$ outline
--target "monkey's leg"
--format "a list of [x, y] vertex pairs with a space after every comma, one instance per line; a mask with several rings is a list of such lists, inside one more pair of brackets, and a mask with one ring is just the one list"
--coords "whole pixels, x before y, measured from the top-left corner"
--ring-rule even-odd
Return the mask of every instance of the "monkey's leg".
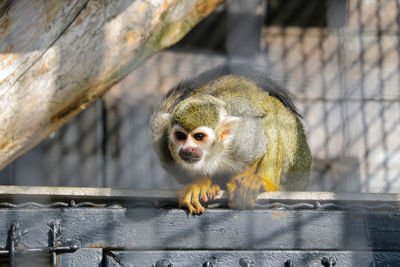
[[219, 186], [220, 185], [212, 184], [210, 177], [204, 177], [197, 179], [192, 183], [188, 184], [182, 189], [178, 191], [179, 205], [181, 207], [187, 207], [190, 214], [197, 214], [205, 212], [205, 208], [200, 204], [200, 198], [203, 202], [207, 202], [210, 199], [214, 199], [219, 194], [221, 190]]
[[259, 161], [254, 164], [243, 172], [235, 176], [227, 185], [229, 195], [229, 199], [231, 207], [239, 209], [252, 208], [255, 204], [257, 200], [258, 194], [262, 188], [267, 191], [276, 191], [277, 187], [271, 180], [266, 177], [260, 176], [259, 172], [261, 167], [265, 160], [265, 157]]
[[242, 209], [254, 207], [257, 196], [260, 189], [262, 185], [260, 177], [255, 173], [258, 163], [255, 163], [249, 168], [232, 178], [227, 185], [229, 196], [229, 201], [231, 208]]

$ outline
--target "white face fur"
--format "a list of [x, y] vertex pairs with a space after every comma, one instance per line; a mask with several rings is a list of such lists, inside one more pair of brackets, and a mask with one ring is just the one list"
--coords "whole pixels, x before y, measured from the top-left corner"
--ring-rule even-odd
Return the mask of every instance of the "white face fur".
[[[197, 128], [193, 131], [189, 132], [184, 129], [179, 125], [174, 125], [170, 133], [169, 137], [173, 145], [172, 155], [177, 162], [179, 164], [190, 172], [202, 172], [207, 169], [206, 162], [207, 154], [209, 149], [214, 142], [216, 138], [214, 132], [211, 128], [203, 126]], [[196, 150], [199, 154], [200, 159], [197, 161], [191, 163], [187, 161], [183, 160], [179, 154], [183, 150]]]
[[[240, 166], [234, 163], [228, 155], [230, 155], [229, 144], [232, 140], [235, 126], [235, 122], [240, 119], [236, 117], [226, 117], [228, 118], [223, 118], [218, 128], [220, 136], [216, 136], [215, 131], [209, 127], [203, 126], [197, 128], [191, 132], [187, 132], [184, 128], [177, 124], [173, 126], [170, 132], [169, 137], [172, 146], [170, 146], [171, 154], [175, 161], [189, 173], [194, 176], [203, 176], [236, 172]], [[200, 159], [192, 161], [181, 159], [180, 151], [190, 149], [194, 150], [198, 152], [197, 155]], [[216, 155], [216, 151], [210, 148], [216, 142], [221, 142], [223, 146], [222, 150]], [[214, 155], [210, 155], [209, 153], [214, 153]]]

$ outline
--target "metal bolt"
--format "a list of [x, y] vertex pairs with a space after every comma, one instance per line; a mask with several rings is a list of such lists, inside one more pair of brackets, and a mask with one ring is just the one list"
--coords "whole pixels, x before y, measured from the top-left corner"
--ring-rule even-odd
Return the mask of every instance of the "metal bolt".
[[15, 265], [15, 247], [17, 246], [21, 239], [23, 235], [24, 235], [28, 232], [24, 231], [22, 231], [20, 223], [17, 221], [12, 224], [9, 231], [9, 254], [10, 262], [9, 266], [12, 267], [16, 266]]
[[336, 260], [332, 257], [323, 257], [321, 261], [321, 264], [326, 267], [331, 267], [336, 265]]
[[255, 265], [253, 260], [248, 258], [240, 258], [239, 263], [240, 266], [243, 267], [254, 267]]
[[289, 259], [290, 260], [286, 260], [284, 264], [285, 267], [293, 267], [294, 266], [293, 261]]
[[204, 267], [213, 267], [212, 263], [208, 261], [204, 263], [203, 266]]
[[156, 262], [156, 267], [172, 267], [173, 265], [172, 261], [171, 261], [168, 259], [163, 259]]

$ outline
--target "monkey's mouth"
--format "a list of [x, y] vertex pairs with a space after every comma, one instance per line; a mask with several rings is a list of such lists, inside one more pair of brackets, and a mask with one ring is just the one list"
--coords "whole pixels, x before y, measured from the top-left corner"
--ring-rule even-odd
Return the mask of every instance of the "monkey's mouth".
[[201, 160], [201, 155], [198, 154], [200, 153], [195, 153], [184, 150], [181, 150], [179, 153], [180, 158], [186, 162], [187, 163], [191, 163], [189, 164], [195, 163]]
[[201, 160], [201, 157], [191, 156], [187, 156], [185, 157], [181, 157], [183, 161], [184, 160], [187, 164], [188, 163], [192, 164], [197, 162]]
[[200, 161], [200, 158], [190, 158], [188, 159], [182, 159], [187, 163], [192, 164], [197, 162]]

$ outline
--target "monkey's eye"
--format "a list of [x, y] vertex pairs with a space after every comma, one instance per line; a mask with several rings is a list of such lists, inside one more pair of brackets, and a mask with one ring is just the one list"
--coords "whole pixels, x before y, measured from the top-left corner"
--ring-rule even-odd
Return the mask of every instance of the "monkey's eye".
[[195, 139], [199, 141], [203, 140], [203, 139], [205, 136], [205, 134], [201, 133], [196, 133], [194, 136]]
[[175, 133], [176, 139], [179, 140], [186, 140], [186, 134], [182, 132], [178, 131], [176, 132]]

